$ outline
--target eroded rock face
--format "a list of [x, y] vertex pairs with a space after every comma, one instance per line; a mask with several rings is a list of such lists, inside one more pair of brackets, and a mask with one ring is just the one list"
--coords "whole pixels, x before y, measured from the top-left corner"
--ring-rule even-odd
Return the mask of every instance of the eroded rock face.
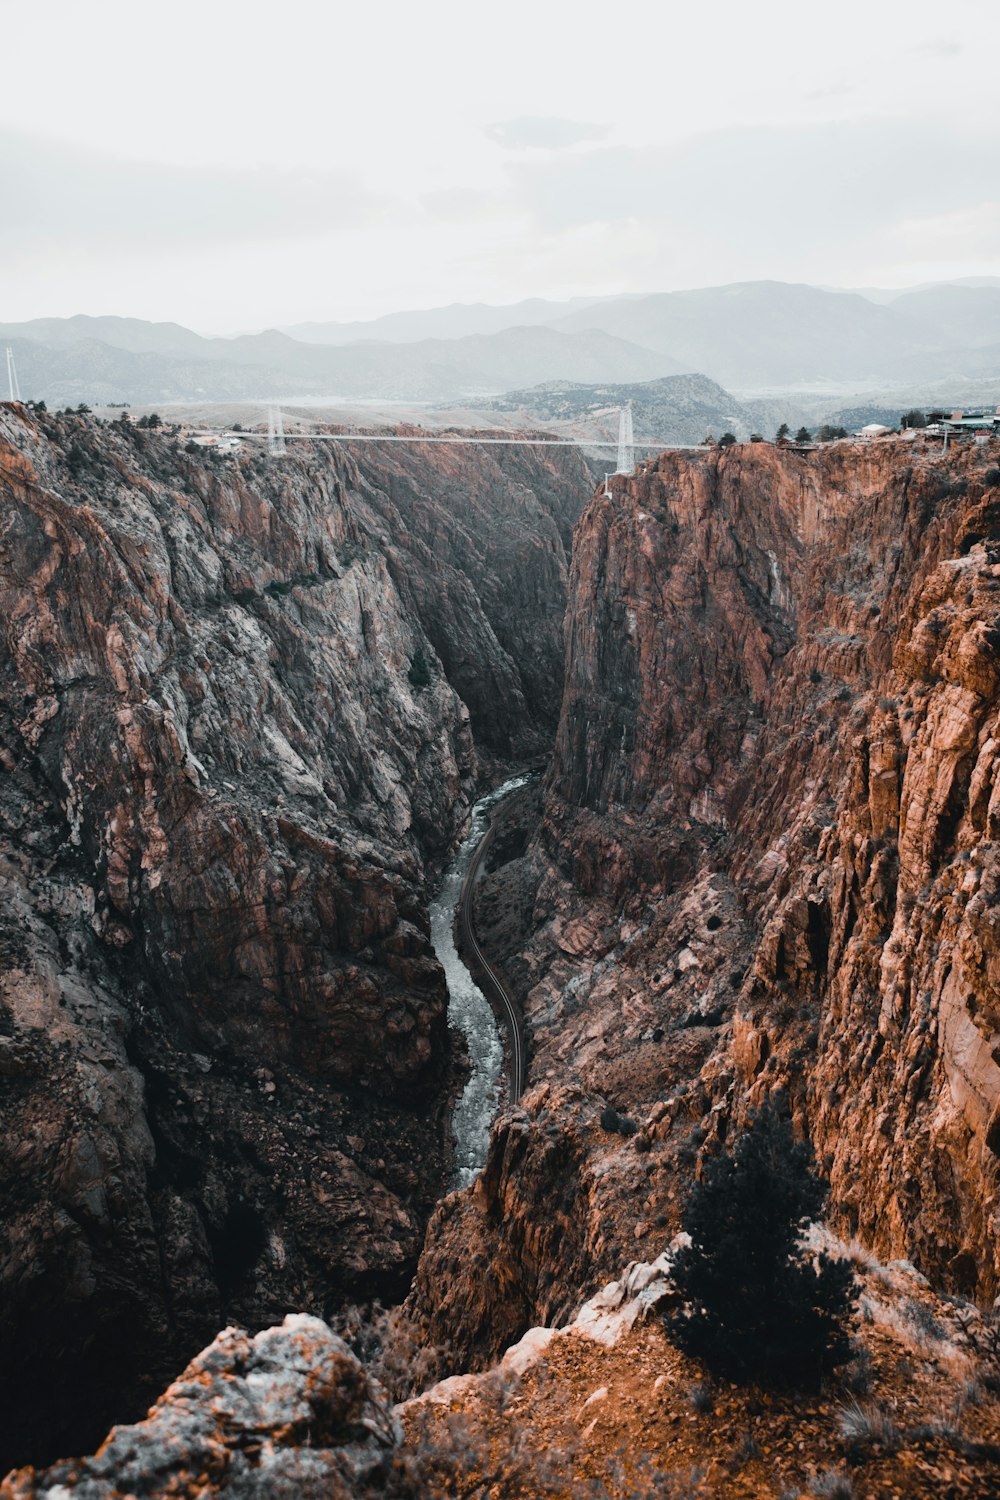
[[[648, 1256], [677, 1225], [691, 1174], [754, 1104], [783, 1089], [830, 1178], [836, 1222], [889, 1257], [908, 1257], [940, 1284], [989, 1300], [1000, 1290], [997, 1152], [1000, 1135], [996, 785], [1000, 667], [1000, 500], [994, 451], [941, 455], [914, 445], [835, 446], [807, 456], [763, 445], [664, 457], [590, 502], [576, 531], [567, 626], [566, 691], [541, 832], [527, 852], [488, 878], [480, 906], [484, 936], [521, 989], [531, 1040], [531, 1078], [580, 1089], [593, 1121], [606, 1102], [635, 1125], [635, 1135], [590, 1127], [570, 1195], [590, 1221], [575, 1230], [584, 1294], [633, 1235]], [[468, 1194], [442, 1234], [434, 1219], [420, 1275], [432, 1280], [437, 1248], [482, 1235], [483, 1207]], [[520, 1204], [522, 1242], [546, 1231], [545, 1196]], [[600, 1230], [586, 1184], [618, 1177], [620, 1188], [600, 1196]], [[519, 1251], [509, 1230], [494, 1275]], [[529, 1121], [537, 1149], [555, 1121]], [[505, 1151], [498, 1134], [486, 1180]]]
[[294, 1500], [313, 1494], [348, 1500], [377, 1481], [403, 1432], [382, 1392], [348, 1348], [320, 1319], [296, 1314], [253, 1337], [238, 1328], [226, 1328], [158, 1399], [142, 1423], [113, 1429], [95, 1457], [60, 1462], [41, 1473], [25, 1468], [0, 1483], [0, 1500], [42, 1500], [75, 1494], [82, 1500], [124, 1500], [133, 1495], [225, 1496], [235, 1500]]
[[[547, 590], [564, 588], [562, 533], [579, 475], [467, 448], [475, 481], [468, 507], [440, 448], [408, 474], [401, 457], [379, 488], [377, 467], [317, 444], [276, 465], [248, 454], [228, 461], [181, 453], [168, 434], [95, 427], [79, 418], [39, 419], [0, 407], [0, 881], [3, 885], [0, 993], [0, 1174], [4, 1192], [0, 1398], [11, 1443], [0, 1462], [87, 1448], [111, 1420], [130, 1417], [230, 1317], [258, 1326], [292, 1307], [321, 1311], [331, 1298], [403, 1292], [443, 1176], [450, 1067], [443, 978], [428, 943], [426, 872], [460, 832], [481, 776], [458, 671], [435, 649], [438, 630], [461, 667], [491, 685], [487, 757], [527, 753], [544, 743], [557, 647]], [[518, 631], [529, 635], [531, 590], [539, 602], [534, 677], [516, 664]], [[516, 572], [505, 592], [492, 569]], [[406, 505], [390, 499], [406, 480]]]

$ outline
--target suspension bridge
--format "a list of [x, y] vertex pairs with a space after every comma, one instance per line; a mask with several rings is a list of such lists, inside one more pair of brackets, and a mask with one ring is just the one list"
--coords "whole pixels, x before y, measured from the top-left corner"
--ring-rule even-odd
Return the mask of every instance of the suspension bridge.
[[[619, 428], [617, 441], [580, 438], [562, 438], [552, 435], [533, 437], [490, 437], [430, 432], [417, 434], [341, 432], [334, 433], [309, 430], [285, 431], [281, 406], [268, 407], [266, 442], [269, 456], [279, 458], [287, 454], [287, 443], [294, 440], [325, 441], [340, 443], [364, 443], [421, 445], [428, 444], [573, 448], [582, 449], [617, 449], [616, 475], [628, 475], [634, 471], [637, 449], [660, 451], [681, 446], [666, 440], [636, 440], [634, 436], [632, 406], [630, 402], [619, 410]], [[20, 402], [21, 397], [12, 348], [8, 345], [6, 349], [6, 369], [10, 400]], [[241, 440], [263, 438], [265, 434], [242, 429], [223, 432], [222, 438]]]
[[[497, 437], [431, 433], [412, 434], [341, 432], [334, 433], [309, 430], [285, 431], [282, 410], [278, 405], [268, 408], [266, 443], [269, 455], [276, 459], [287, 455], [287, 443], [294, 440], [325, 441], [340, 443], [366, 443], [419, 445], [432, 444], [490, 446], [514, 446], [617, 450], [616, 474], [627, 475], [633, 473], [636, 449], [661, 450], [680, 446], [666, 440], [636, 440], [634, 436], [632, 407], [630, 402], [619, 410], [619, 428], [617, 440], [565, 438], [554, 436]], [[264, 438], [264, 433], [233, 429], [222, 434], [227, 439]]]

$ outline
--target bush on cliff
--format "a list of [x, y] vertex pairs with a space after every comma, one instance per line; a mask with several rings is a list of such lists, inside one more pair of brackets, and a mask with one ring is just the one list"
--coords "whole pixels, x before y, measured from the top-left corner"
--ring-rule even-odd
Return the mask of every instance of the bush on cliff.
[[408, 673], [409, 683], [419, 691], [430, 684], [431, 680], [430, 669], [422, 649], [418, 647], [413, 655]]
[[710, 1161], [692, 1194], [683, 1224], [692, 1241], [674, 1258], [673, 1279], [682, 1299], [678, 1308], [665, 1315], [669, 1333], [680, 1346], [725, 1379], [816, 1386], [823, 1374], [850, 1359], [849, 1329], [856, 1292], [849, 1262], [805, 1255], [800, 1242], [804, 1226], [820, 1214], [827, 1192], [815, 1170], [809, 1145], [795, 1141], [789, 1124], [769, 1104], [754, 1117], [732, 1151]]
[[636, 1134], [638, 1128], [636, 1122], [628, 1116], [622, 1116], [612, 1105], [608, 1105], [601, 1111], [600, 1123], [603, 1130], [610, 1133], [618, 1133], [624, 1136], [631, 1136]]

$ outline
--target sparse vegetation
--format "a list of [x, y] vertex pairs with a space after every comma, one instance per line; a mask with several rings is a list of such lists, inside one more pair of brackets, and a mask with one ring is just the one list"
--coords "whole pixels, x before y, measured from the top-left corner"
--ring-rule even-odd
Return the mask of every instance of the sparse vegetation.
[[621, 1454], [610, 1461], [607, 1479], [585, 1477], [582, 1470], [580, 1434], [571, 1424], [553, 1434], [544, 1450], [532, 1445], [530, 1426], [512, 1419], [508, 1408], [519, 1382], [488, 1376], [483, 1382], [476, 1405], [459, 1414], [431, 1403], [409, 1410], [406, 1441], [391, 1459], [388, 1473], [371, 1492], [392, 1500], [451, 1500], [457, 1496], [502, 1495], [507, 1500], [609, 1500], [609, 1494], [628, 1494], [631, 1500], [704, 1500], [712, 1493], [701, 1469], [679, 1472], [664, 1469], [644, 1455]]
[[850, 1264], [820, 1252], [810, 1259], [799, 1244], [804, 1227], [821, 1212], [827, 1191], [815, 1171], [809, 1146], [795, 1141], [790, 1126], [769, 1103], [753, 1119], [733, 1150], [708, 1162], [702, 1181], [694, 1187], [683, 1224], [692, 1242], [677, 1253], [672, 1275], [683, 1305], [666, 1314], [667, 1331], [684, 1350], [727, 1379], [816, 1387], [823, 1373], [844, 1364], [852, 1353], [848, 1333], [855, 1293]]
[[637, 1123], [629, 1117], [621, 1115], [613, 1106], [609, 1105], [601, 1111], [600, 1122], [602, 1129], [610, 1133], [617, 1133], [627, 1137], [635, 1134], [638, 1128]]
[[851, 1400], [841, 1408], [839, 1419], [839, 1430], [849, 1456], [859, 1460], [871, 1449], [876, 1447], [887, 1453], [897, 1452], [902, 1442], [902, 1435], [891, 1415], [883, 1408], [874, 1403]]
[[839, 1470], [828, 1470], [813, 1480], [810, 1486], [810, 1493], [825, 1500], [857, 1500], [857, 1492], [853, 1483], [848, 1475]]
[[353, 1305], [346, 1307], [330, 1320], [333, 1327], [395, 1402], [403, 1401], [427, 1389], [442, 1377], [445, 1371], [445, 1361], [442, 1351], [424, 1342], [420, 1331], [399, 1307], [386, 1309], [376, 1302], [369, 1310]]

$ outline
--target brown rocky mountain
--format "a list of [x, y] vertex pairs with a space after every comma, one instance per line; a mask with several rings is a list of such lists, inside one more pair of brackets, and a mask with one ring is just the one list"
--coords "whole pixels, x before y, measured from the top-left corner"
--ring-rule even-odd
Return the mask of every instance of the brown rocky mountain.
[[[450, 1077], [440, 979], [425, 940], [428, 878], [462, 826], [476, 782], [555, 743], [545, 780], [504, 805], [475, 905], [478, 940], [521, 1001], [531, 1050], [527, 1091], [495, 1124], [483, 1174], [433, 1210], [406, 1312], [455, 1373], [485, 1369], [534, 1327], [490, 1385], [466, 1374], [427, 1399], [489, 1429], [478, 1457], [462, 1437], [467, 1492], [503, 1472], [489, 1458], [572, 1438], [567, 1451], [599, 1489], [508, 1487], [513, 1494], [644, 1494], [620, 1465], [643, 1454], [674, 1472], [748, 1432], [743, 1464], [666, 1493], [750, 1495], [806, 1492], [837, 1444], [832, 1396], [782, 1408], [721, 1393], [714, 1429], [678, 1394], [695, 1374], [642, 1318], [653, 1295], [669, 1296], [669, 1246], [696, 1175], [765, 1098], [783, 1097], [831, 1184], [830, 1221], [867, 1277], [860, 1344], [897, 1416], [915, 1423], [860, 1494], [976, 1495], [1000, 1473], [997, 1347], [1000, 1049], [997, 834], [1000, 660], [1000, 471], [997, 446], [948, 453], [900, 440], [798, 451], [758, 444], [662, 455], [593, 495], [576, 524], [568, 585], [563, 560], [585, 474], [510, 453], [482, 460], [427, 446], [372, 463], [309, 447], [283, 467], [249, 459], [190, 462], [168, 439], [62, 419], [43, 429], [8, 411], [2, 460], [10, 501], [3, 534], [6, 949], [2, 1171], [16, 1209], [5, 1222], [7, 1402], [46, 1416], [121, 1355], [103, 1409], [134, 1419], [139, 1393], [164, 1387], [226, 1315], [256, 1327], [296, 1310], [330, 1313], [343, 1295], [402, 1294], [442, 1175], [443, 1114]], [[225, 1333], [135, 1428], [118, 1434], [97, 1457], [8, 1480], [5, 1494], [122, 1495], [169, 1480], [175, 1494], [362, 1493], [399, 1438], [381, 1398], [319, 1325], [292, 1324], [258, 1340]], [[978, 1413], [975, 1442], [940, 1405], [960, 1385]], [[98, 1410], [75, 1442], [66, 1423], [54, 1447], [90, 1451]], [[418, 646], [432, 669], [422, 692], [409, 681]], [[610, 1279], [562, 1343], [550, 1336]], [[511, 1393], [544, 1348], [548, 1374]], [[137, 1344], [148, 1361], [144, 1387], [128, 1357]], [[397, 1494], [454, 1493], [436, 1480]], [[565, 597], [564, 671], [556, 637]]]
[[445, 1181], [446, 1104], [452, 1080], [443, 977], [427, 941], [426, 880], [465, 822], [472, 795], [493, 762], [534, 756], [552, 740], [560, 686], [568, 534], [590, 479], [576, 454], [483, 448], [457, 472], [443, 448], [395, 450], [390, 462], [316, 443], [280, 462], [185, 453], [168, 433], [0, 408], [0, 760], [0, 859], [3, 865], [0, 1173], [3, 1181], [2, 1370], [5, 1458], [53, 1454], [93, 1442], [113, 1418], [135, 1413], [229, 1316], [260, 1325], [292, 1306], [322, 1312], [344, 1297], [405, 1292], [429, 1212]]

